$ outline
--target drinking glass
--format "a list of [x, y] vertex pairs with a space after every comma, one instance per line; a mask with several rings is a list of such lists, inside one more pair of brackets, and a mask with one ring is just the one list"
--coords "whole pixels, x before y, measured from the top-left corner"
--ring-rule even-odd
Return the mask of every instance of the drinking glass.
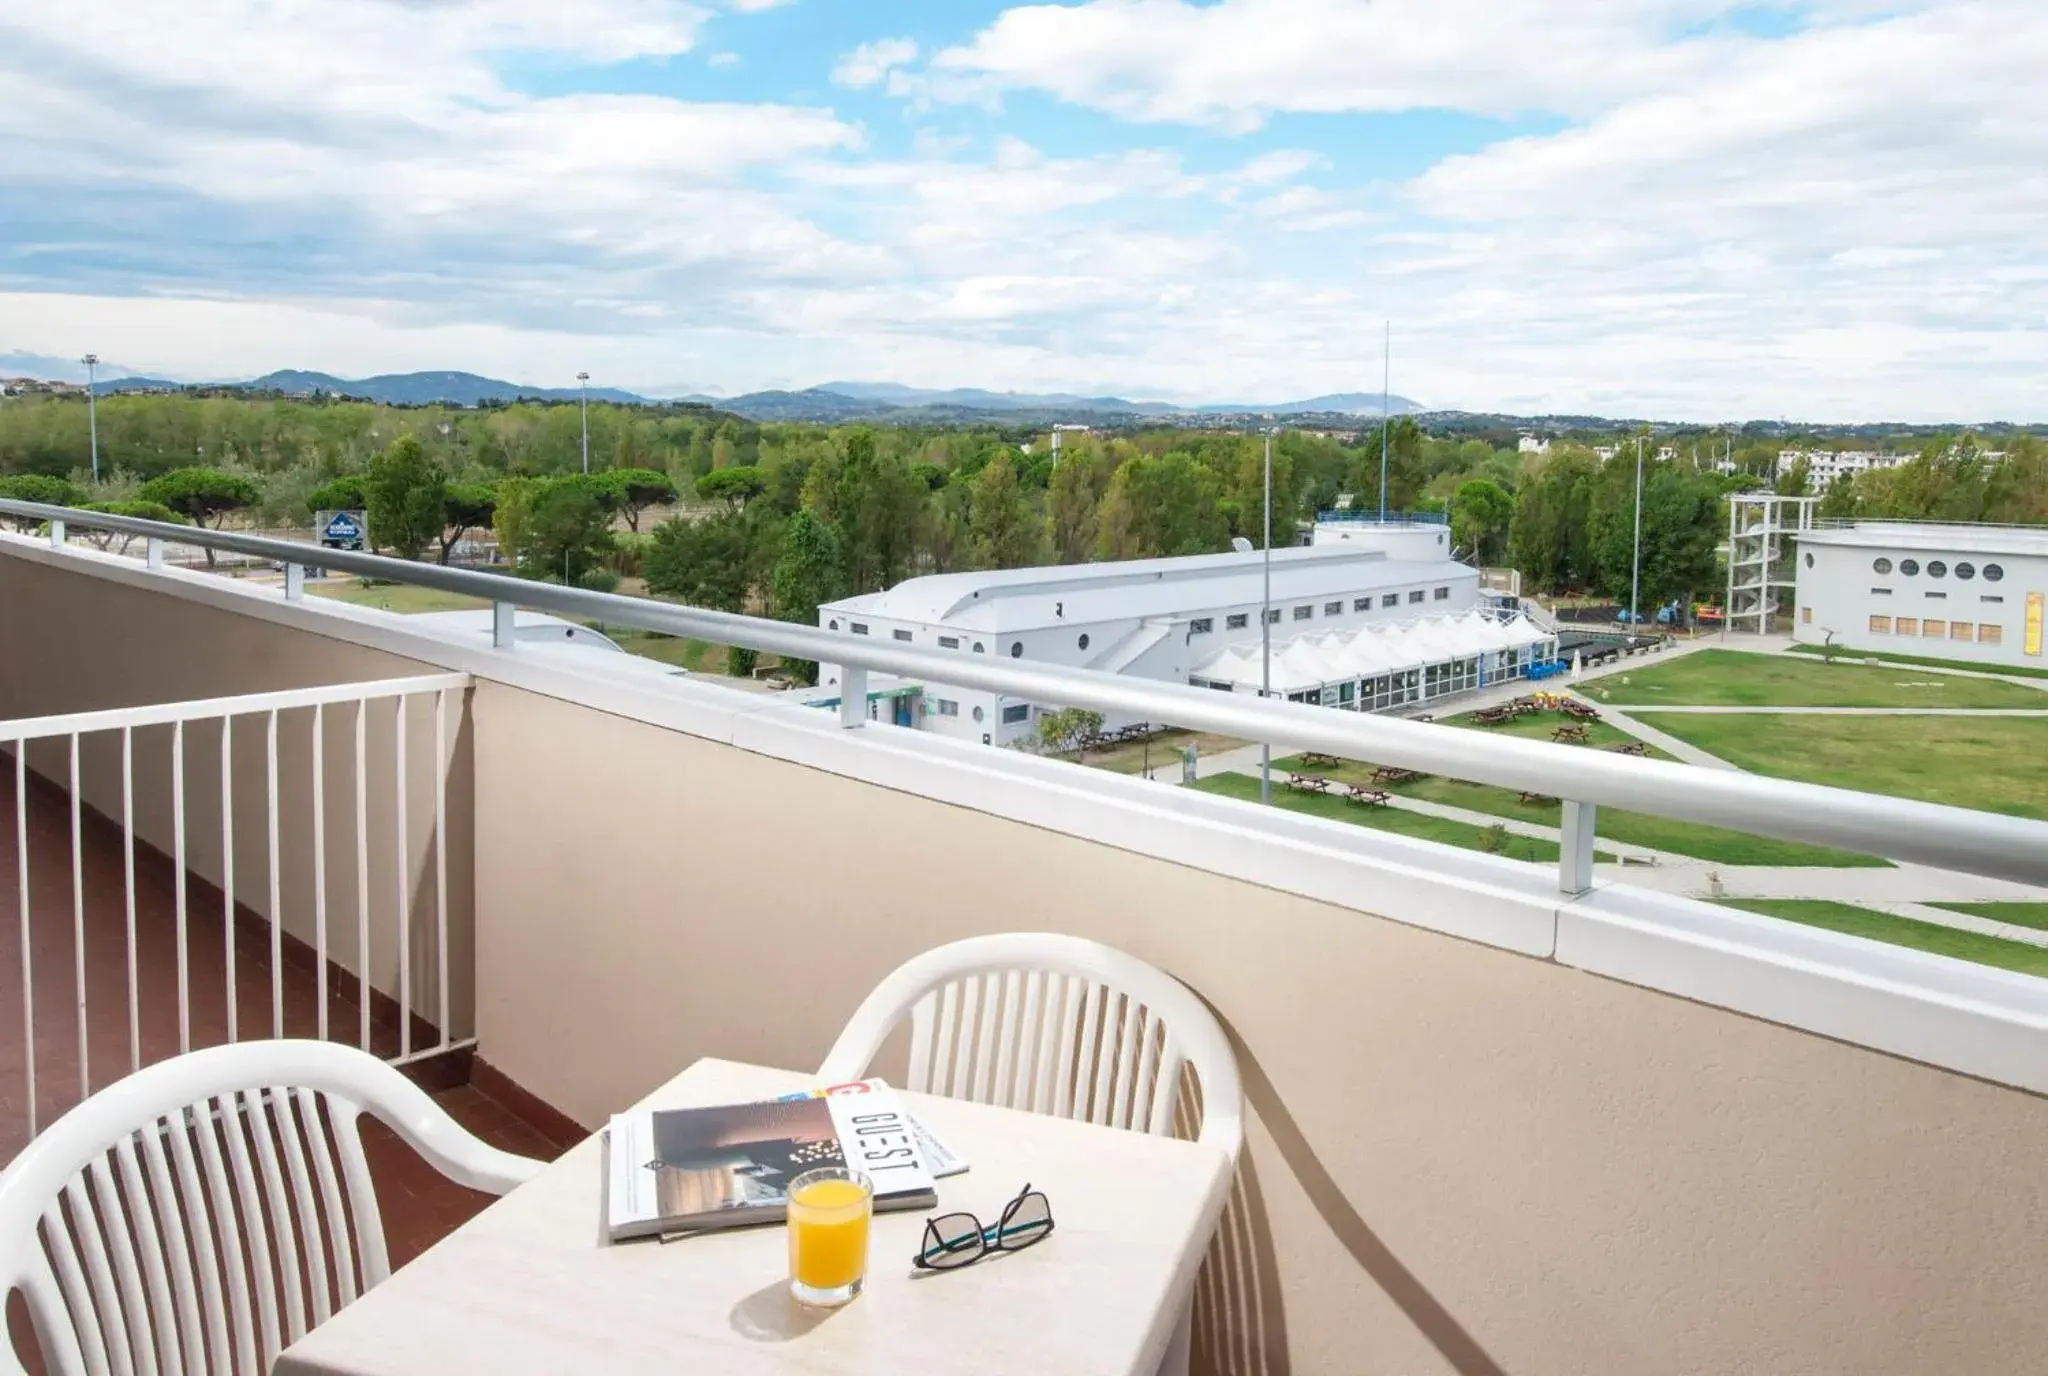
[[874, 1183], [862, 1172], [836, 1167], [809, 1171], [795, 1178], [789, 1189], [787, 1215], [791, 1295], [802, 1304], [829, 1307], [845, 1304], [860, 1294], [866, 1272]]

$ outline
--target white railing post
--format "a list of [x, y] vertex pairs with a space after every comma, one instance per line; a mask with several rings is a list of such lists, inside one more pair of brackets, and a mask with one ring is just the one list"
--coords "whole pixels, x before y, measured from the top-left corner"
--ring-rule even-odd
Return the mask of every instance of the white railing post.
[[1597, 807], [1591, 803], [1567, 800], [1563, 804], [1562, 832], [1559, 865], [1559, 886], [1562, 893], [1575, 896], [1591, 890], [1593, 879], [1594, 849]]
[[63, 548], [66, 544], [66, 523], [61, 520], [54, 520], [49, 523], [49, 533], [50, 543], [53, 548]]
[[152, 570], [162, 570], [165, 562], [165, 543], [161, 538], [149, 537], [145, 544], [146, 566]]
[[515, 647], [514, 604], [500, 600], [492, 603], [493, 646], [499, 649], [511, 649]]
[[298, 602], [304, 599], [306, 569], [304, 565], [287, 562], [284, 571], [284, 595], [287, 601]]
[[850, 728], [864, 726], [867, 722], [868, 673], [866, 669], [849, 666], [841, 666], [840, 721], [842, 726]]

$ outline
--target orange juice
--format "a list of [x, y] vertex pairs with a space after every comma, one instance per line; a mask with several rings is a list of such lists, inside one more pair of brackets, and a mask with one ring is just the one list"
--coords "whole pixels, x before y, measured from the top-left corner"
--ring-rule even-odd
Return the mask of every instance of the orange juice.
[[862, 1179], [828, 1178], [800, 1180], [788, 1204], [790, 1274], [799, 1298], [812, 1303], [842, 1302], [857, 1293], [866, 1269], [872, 1189]]

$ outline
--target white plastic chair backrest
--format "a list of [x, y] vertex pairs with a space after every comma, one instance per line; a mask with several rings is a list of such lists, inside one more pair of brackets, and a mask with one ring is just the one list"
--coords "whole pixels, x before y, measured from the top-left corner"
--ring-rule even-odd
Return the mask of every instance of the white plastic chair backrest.
[[[366, 1053], [335, 1043], [275, 1039], [201, 1050], [145, 1068], [101, 1090], [52, 1123], [0, 1175], [0, 1295], [22, 1289], [49, 1369], [60, 1376], [269, 1371], [279, 1351], [390, 1273], [382, 1224], [359, 1134], [360, 1112], [381, 1119], [450, 1179], [499, 1195], [537, 1174], [543, 1163], [500, 1151], [474, 1138], [405, 1075]], [[22, 1372], [17, 1355], [0, 1340], [0, 1373]]]
[[1185, 1066], [1192, 1065], [1200, 1084], [1200, 1140], [1222, 1148], [1234, 1162], [1242, 1141], [1242, 1096], [1234, 1054], [1212, 1014], [1186, 987], [1151, 965], [1100, 943], [1058, 934], [1014, 933], [967, 939], [924, 952], [885, 977], [856, 1011], [822, 1064], [820, 1076], [833, 1083], [862, 1078], [894, 1027], [908, 1014], [912, 1028], [905, 1088], [1160, 1134], [1174, 1132]]

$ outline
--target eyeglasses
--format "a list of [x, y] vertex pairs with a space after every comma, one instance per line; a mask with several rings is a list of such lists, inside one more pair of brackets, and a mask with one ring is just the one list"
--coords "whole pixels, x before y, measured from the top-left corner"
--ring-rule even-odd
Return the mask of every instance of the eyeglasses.
[[1040, 1242], [1055, 1229], [1046, 1195], [1032, 1190], [1028, 1183], [1004, 1208], [995, 1226], [986, 1227], [971, 1213], [950, 1213], [927, 1220], [921, 1252], [912, 1260], [916, 1268], [934, 1270], [956, 1269], [972, 1264], [995, 1251], [1018, 1251]]

